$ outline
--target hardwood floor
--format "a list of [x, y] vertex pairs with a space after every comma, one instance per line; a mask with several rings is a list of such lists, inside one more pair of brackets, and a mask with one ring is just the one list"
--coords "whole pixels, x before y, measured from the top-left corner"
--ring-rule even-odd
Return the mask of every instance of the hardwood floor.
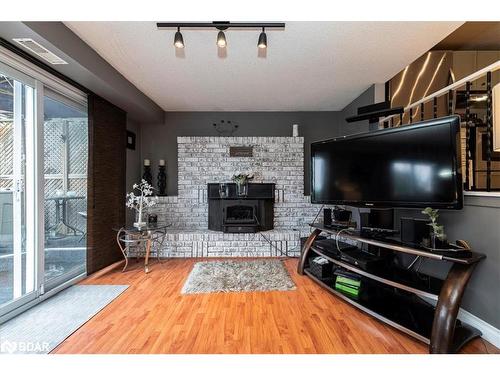
[[[52, 353], [277, 353], [427, 353], [427, 346], [365, 314], [326, 292], [307, 277], [298, 275], [295, 270], [297, 263], [293, 258], [284, 262], [298, 288], [293, 291], [225, 293], [216, 294], [181, 295], [180, 291], [193, 265], [198, 259], [165, 260], [160, 265], [153, 260], [150, 274], [144, 274], [141, 261], [131, 266], [130, 271], [121, 274], [119, 266], [108, 272], [100, 272], [86, 279], [82, 284], [125, 284], [130, 286], [126, 291], [56, 348]], [[464, 353], [500, 353], [498, 349], [482, 339], [475, 339], [464, 348]]]

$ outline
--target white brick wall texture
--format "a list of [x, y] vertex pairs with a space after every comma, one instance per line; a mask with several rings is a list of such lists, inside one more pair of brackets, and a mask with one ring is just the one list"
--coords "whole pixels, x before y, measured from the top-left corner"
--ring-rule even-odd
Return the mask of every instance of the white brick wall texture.
[[[321, 206], [310, 204], [310, 196], [304, 196], [304, 137], [178, 137], [178, 196], [160, 197], [159, 202], [150, 212], [157, 214], [159, 220], [173, 223], [160, 254], [167, 257], [254, 257], [287, 255], [294, 256], [299, 254], [299, 238], [310, 233], [308, 225], [314, 218]], [[274, 212], [274, 230], [253, 234], [230, 234], [208, 230], [207, 183], [230, 182], [233, 175], [238, 173], [250, 173], [255, 175], [253, 182], [276, 183], [276, 196]], [[230, 146], [253, 146], [253, 157], [229, 157]]]

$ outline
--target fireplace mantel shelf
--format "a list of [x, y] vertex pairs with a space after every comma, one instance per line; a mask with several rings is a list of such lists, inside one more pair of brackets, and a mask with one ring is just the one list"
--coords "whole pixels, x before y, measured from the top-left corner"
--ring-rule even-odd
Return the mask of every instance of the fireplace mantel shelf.
[[275, 183], [248, 183], [248, 191], [247, 195], [243, 196], [239, 196], [236, 192], [236, 183], [227, 183], [228, 189], [228, 196], [223, 198], [220, 196], [219, 189], [220, 183], [208, 183], [208, 192], [207, 196], [208, 200], [273, 200], [274, 202], [275, 196]]

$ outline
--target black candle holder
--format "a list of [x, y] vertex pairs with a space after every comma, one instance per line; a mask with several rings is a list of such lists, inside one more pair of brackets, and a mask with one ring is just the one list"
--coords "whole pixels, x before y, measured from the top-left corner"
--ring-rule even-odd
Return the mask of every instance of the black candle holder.
[[143, 179], [150, 185], [152, 185], [152, 178], [151, 167], [149, 166], [144, 165], [144, 170], [142, 178]]
[[166, 171], [166, 167], [164, 166], [159, 166], [159, 170], [157, 178], [158, 194], [158, 195], [162, 196], [167, 195], [166, 192], [166, 188], [167, 184], [166, 179], [167, 178]]

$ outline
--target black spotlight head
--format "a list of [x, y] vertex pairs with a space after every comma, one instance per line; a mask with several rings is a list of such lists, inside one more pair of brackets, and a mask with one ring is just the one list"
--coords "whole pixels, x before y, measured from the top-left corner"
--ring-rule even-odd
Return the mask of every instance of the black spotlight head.
[[267, 48], [267, 36], [265, 32], [265, 30], [263, 27], [262, 31], [259, 36], [258, 43], [258, 48], [263, 48], [261, 49]]
[[184, 48], [184, 44], [183, 37], [180, 31], [180, 29], [179, 27], [176, 33], [175, 32], [174, 42], [174, 46], [177, 48]]

